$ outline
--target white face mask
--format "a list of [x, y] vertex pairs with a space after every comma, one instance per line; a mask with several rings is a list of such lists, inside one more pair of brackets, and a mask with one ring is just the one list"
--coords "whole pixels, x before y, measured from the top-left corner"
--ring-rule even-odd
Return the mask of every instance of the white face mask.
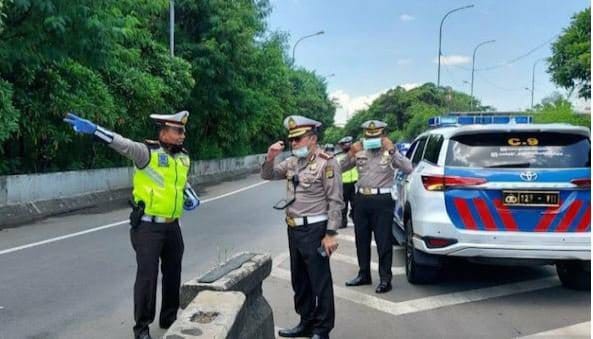
[[309, 153], [309, 151], [308, 146], [303, 146], [303, 147], [295, 149], [292, 150], [293, 155], [294, 155], [299, 158], [305, 158]]
[[366, 151], [367, 150], [377, 149], [381, 147], [381, 138], [367, 138], [363, 139], [363, 147]]

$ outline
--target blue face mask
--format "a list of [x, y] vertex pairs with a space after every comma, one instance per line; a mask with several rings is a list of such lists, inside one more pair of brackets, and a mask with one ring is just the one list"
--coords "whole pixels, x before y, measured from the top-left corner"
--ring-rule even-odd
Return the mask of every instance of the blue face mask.
[[381, 147], [381, 138], [367, 138], [363, 139], [363, 147], [366, 151], [367, 150], [377, 149]]
[[303, 146], [303, 147], [295, 149], [292, 150], [293, 155], [294, 155], [299, 158], [306, 158], [309, 153], [309, 151], [308, 146]]

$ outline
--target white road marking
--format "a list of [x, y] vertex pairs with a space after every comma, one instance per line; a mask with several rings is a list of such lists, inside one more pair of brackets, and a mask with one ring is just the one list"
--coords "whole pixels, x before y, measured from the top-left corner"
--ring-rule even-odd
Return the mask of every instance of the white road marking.
[[589, 321], [560, 328], [544, 332], [542, 332], [526, 336], [520, 337], [518, 338], [525, 339], [533, 339], [556, 338], [571, 338], [575, 339], [580, 338], [591, 338], [591, 322]]
[[[335, 260], [349, 264], [354, 265], [358, 267], [358, 263], [357, 258], [338, 253], [339, 252], [335, 252], [330, 256], [331, 260]], [[392, 274], [395, 275], [400, 275], [405, 274], [405, 267], [400, 267], [392, 266]], [[372, 261], [370, 265], [371, 265], [371, 269], [375, 271], [378, 271], [378, 263]]]
[[[393, 302], [377, 297], [356, 291], [355, 289], [347, 288], [335, 285], [333, 287], [335, 296], [373, 309], [397, 316], [406, 314], [431, 310], [444, 307], [473, 302], [543, 289], [558, 286], [560, 281], [555, 277], [546, 278], [506, 284], [490, 287], [470, 290], [439, 295], [398, 302]], [[282, 269], [277, 267], [273, 269], [271, 275], [277, 278], [290, 281], [290, 271]]]
[[[29, 248], [30, 248], [50, 243], [86, 234], [110, 228], [124, 224], [129, 222], [129, 220], [125, 220], [101, 226], [86, 230], [52, 238], [45, 240], [16, 247], [15, 247], [0, 251], [0, 255], [6, 254]], [[201, 201], [201, 204], [203, 204], [217, 200], [235, 194], [239, 193], [258, 186], [270, 182], [266, 180], [267, 181], [262, 181], [255, 184], [244, 187], [231, 192], [226, 193], [212, 198]]]
[[4, 307], [0, 306], [0, 310], [4, 309]]
[[[338, 240], [342, 240], [355, 243], [355, 236], [351, 235], [343, 234], [338, 234], [337, 236]], [[403, 250], [403, 247], [398, 245], [394, 245], [393, 248], [395, 250]], [[371, 245], [372, 247], [376, 247], [376, 242], [373, 240], [372, 239]]]

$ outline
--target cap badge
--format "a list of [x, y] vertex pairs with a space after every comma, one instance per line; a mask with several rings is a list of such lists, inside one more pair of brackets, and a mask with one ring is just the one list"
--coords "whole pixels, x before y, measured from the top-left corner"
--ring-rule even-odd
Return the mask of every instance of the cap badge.
[[296, 122], [293, 118], [289, 118], [288, 123], [289, 130], [290, 129], [294, 129], [296, 126]]

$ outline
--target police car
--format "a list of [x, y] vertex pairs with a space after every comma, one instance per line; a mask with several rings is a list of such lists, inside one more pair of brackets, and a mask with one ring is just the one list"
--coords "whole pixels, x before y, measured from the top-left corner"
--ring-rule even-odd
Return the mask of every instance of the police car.
[[408, 175], [396, 171], [394, 183], [396, 198], [394, 217], [394, 236], [406, 249], [406, 278], [412, 283], [434, 282], [438, 277], [439, 269], [447, 257], [463, 257], [476, 262], [523, 264], [555, 264], [562, 284], [567, 287], [579, 289], [590, 289], [590, 234], [591, 190], [590, 131], [586, 128], [563, 124], [532, 124], [531, 117], [512, 114], [458, 114], [432, 118], [429, 122], [432, 128], [415, 139], [406, 155], [413, 162], [414, 170]]

